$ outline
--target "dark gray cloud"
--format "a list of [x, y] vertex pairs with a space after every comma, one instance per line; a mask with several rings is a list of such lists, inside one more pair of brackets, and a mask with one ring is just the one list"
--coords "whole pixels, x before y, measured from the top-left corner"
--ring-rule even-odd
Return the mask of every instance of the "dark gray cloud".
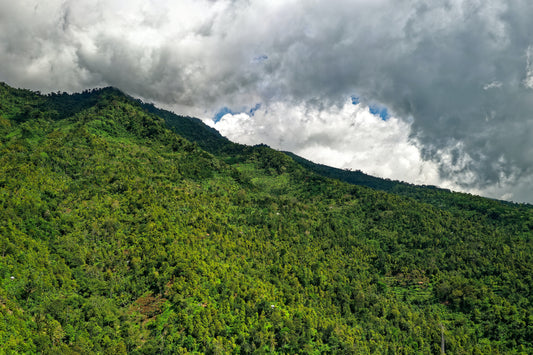
[[[0, 4], [0, 79], [14, 85], [47, 91], [76, 90], [99, 85], [115, 85], [131, 94], [172, 106], [187, 113], [208, 117], [224, 106], [236, 109], [262, 103], [262, 127], [246, 126], [250, 136], [256, 136], [270, 124], [283, 136], [296, 121], [306, 123], [306, 112], [338, 112], [351, 94], [358, 96], [364, 105], [377, 104], [386, 106], [391, 114], [408, 124], [399, 127], [409, 130], [411, 144], [417, 148], [423, 160], [436, 164], [442, 180], [489, 195], [533, 202], [533, 193], [529, 189], [533, 174], [533, 26], [533, 4], [524, 0], [509, 2], [501, 0], [452, 0], [429, 3], [423, 0], [293, 1], [140, 1], [115, 1], [53, 0], [47, 2], [29, 1]], [[336, 137], [316, 135], [297, 138], [302, 151], [311, 145], [328, 146]], [[279, 103], [299, 110], [281, 110], [291, 113], [292, 117], [274, 118], [267, 113]], [[347, 122], [355, 119], [348, 115]]]

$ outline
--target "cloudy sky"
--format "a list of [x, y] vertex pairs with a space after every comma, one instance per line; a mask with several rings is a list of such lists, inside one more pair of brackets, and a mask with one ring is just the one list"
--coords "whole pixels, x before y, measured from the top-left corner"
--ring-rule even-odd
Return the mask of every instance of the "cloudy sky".
[[257, 0], [151, 0], [47, 0], [0, 0], [0, 80], [14, 86], [43, 91], [77, 91], [92, 87], [113, 85], [132, 95], [184, 114], [198, 116], [232, 140], [248, 144], [265, 143], [277, 149], [289, 150], [315, 161], [343, 168], [359, 169], [370, 174], [422, 184], [431, 184], [519, 202], [533, 202], [533, 86], [533, 2], [524, 0], [442, 0], [429, 2], [425, 0]]

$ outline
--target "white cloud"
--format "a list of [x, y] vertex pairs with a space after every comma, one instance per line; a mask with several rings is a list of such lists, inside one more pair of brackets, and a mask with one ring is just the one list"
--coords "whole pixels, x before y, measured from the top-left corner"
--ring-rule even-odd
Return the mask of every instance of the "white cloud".
[[484, 85], [483, 89], [486, 90], [492, 89], [494, 88], [498, 88], [502, 87], [503, 83], [502, 83], [498, 81], [493, 81], [489, 83], [485, 85]]
[[531, 46], [528, 46], [526, 53], [527, 60], [526, 63], [526, 73], [525, 78], [523, 81], [524, 86], [532, 90], [533, 86], [533, 65], [531, 55], [532, 57], [532, 50]]
[[321, 110], [301, 104], [297, 105], [288, 105], [280, 103], [259, 109], [252, 117], [245, 113], [227, 114], [216, 123], [207, 120], [205, 121], [231, 140], [245, 144], [265, 143], [276, 149], [291, 151], [301, 156], [316, 162], [340, 168], [358, 169], [372, 175], [420, 184], [430, 184], [457, 189], [461, 188], [449, 181], [443, 181], [439, 176], [439, 167], [436, 163], [423, 160], [417, 142], [410, 137], [410, 125], [394, 116], [385, 120], [370, 113], [367, 107], [361, 104], [353, 105], [350, 98], [341, 107], [336, 106]]

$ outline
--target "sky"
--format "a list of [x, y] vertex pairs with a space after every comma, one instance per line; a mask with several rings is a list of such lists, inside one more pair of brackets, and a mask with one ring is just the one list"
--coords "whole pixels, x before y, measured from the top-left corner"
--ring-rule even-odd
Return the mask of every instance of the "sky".
[[186, 0], [176, 1], [154, 0], [47, 0], [0, 1], [0, 80], [12, 86], [47, 92], [56, 91], [73, 92], [95, 87], [114, 86], [131, 95], [181, 114], [196, 116], [234, 141], [249, 144], [265, 143], [276, 149], [287, 150], [317, 162], [345, 169], [361, 170], [372, 175], [419, 184], [434, 185], [500, 199], [533, 203], [533, 20], [533, 2], [524, 0], [442, 0], [430, 2], [423, 0]]

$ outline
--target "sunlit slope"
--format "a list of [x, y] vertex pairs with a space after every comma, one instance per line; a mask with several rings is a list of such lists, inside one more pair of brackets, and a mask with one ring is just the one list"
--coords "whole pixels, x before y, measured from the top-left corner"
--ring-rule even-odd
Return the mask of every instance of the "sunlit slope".
[[103, 89], [76, 95], [43, 96], [2, 85], [0, 89], [0, 338], [4, 352], [87, 353], [369, 353], [440, 354], [443, 337], [447, 353], [531, 353], [533, 347], [532, 280], [532, 211], [526, 206], [503, 205], [503, 214], [490, 216], [482, 207], [464, 212], [325, 178], [306, 169], [286, 155], [264, 146], [249, 147], [229, 144], [227, 149], [210, 153], [169, 129], [163, 119], [115, 89]]

